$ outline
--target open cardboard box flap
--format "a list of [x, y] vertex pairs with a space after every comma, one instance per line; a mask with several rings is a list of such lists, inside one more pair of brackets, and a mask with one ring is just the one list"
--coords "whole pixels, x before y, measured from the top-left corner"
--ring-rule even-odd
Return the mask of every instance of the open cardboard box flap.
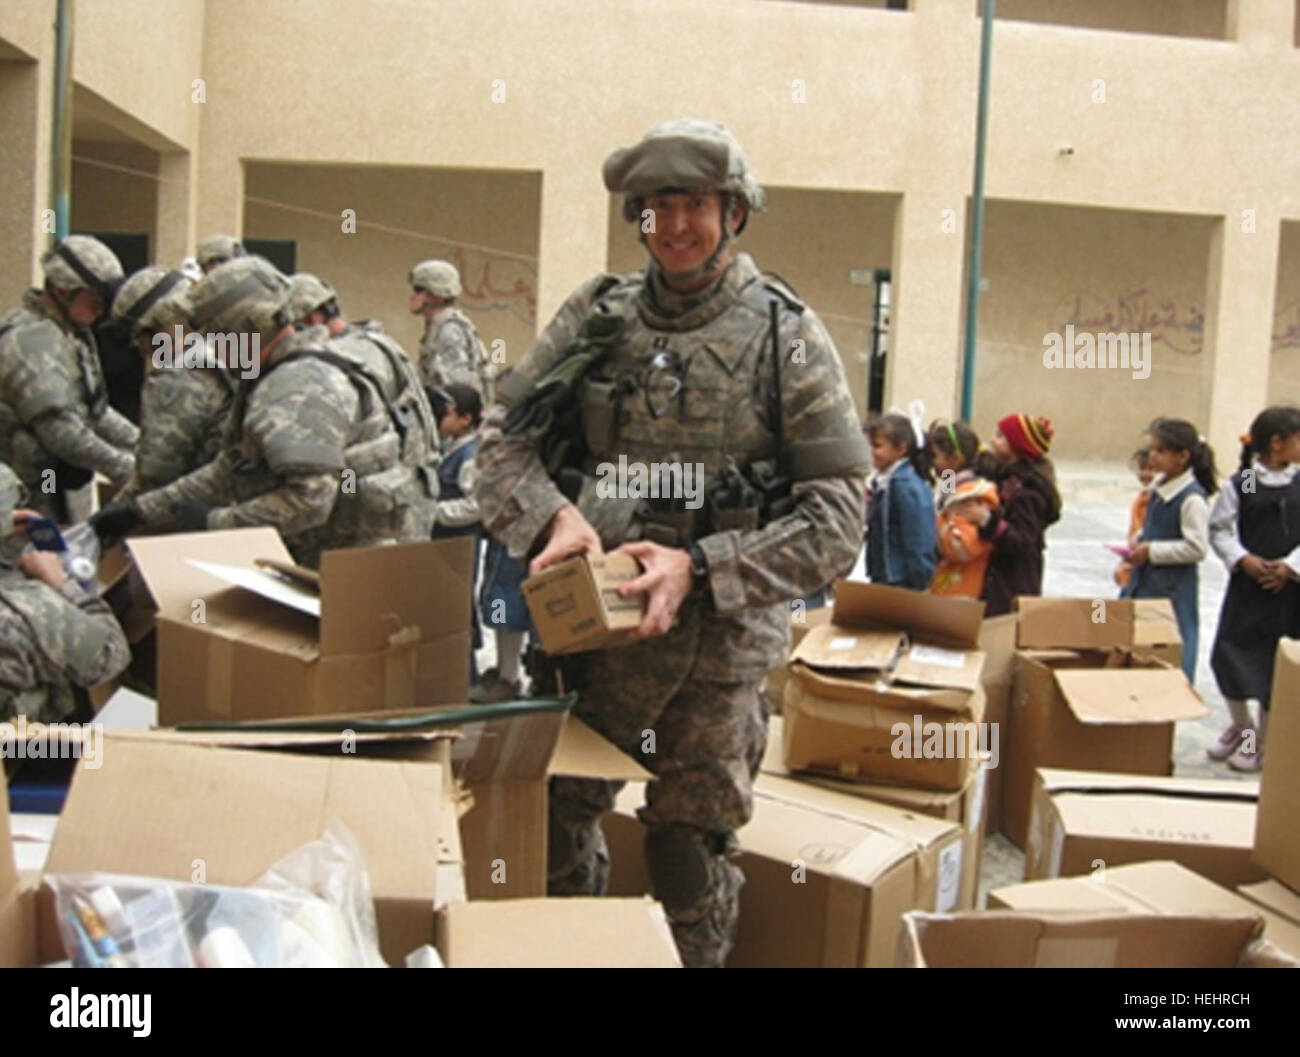
[[461, 859], [455, 815], [445, 794], [442, 768], [436, 763], [319, 757], [168, 743], [108, 734], [104, 748], [104, 767], [78, 767], [47, 860], [46, 874], [88, 871], [189, 880], [200, 859], [209, 884], [248, 886], [283, 856], [320, 837], [332, 820], [342, 822], [359, 842], [375, 899], [410, 899], [435, 903], [439, 864]]
[[1238, 886], [1237, 892], [1259, 906], [1279, 916], [1300, 929], [1300, 894], [1273, 878], [1251, 884]]
[[1289, 962], [1261, 940], [1263, 921], [1248, 913], [1210, 916], [1172, 915], [1025, 914], [1012, 912], [980, 912], [956, 915], [935, 915], [910, 911], [904, 915], [899, 950], [899, 964], [904, 967], [1111, 968], [1154, 966], [1179, 967], [1242, 967], [1255, 964], [1282, 965]]
[[1079, 598], [1074, 599], [1021, 596], [1014, 601], [1018, 622], [1018, 644], [1021, 649], [1044, 648], [1065, 648], [1076, 649], [1155, 646], [1179, 642], [1180, 638], [1171, 604], [1168, 599], [1104, 600], [1104, 608], [1099, 607], [1098, 600]]
[[[821, 671], [798, 659], [790, 663], [789, 672], [797, 680], [803, 682], [814, 697], [800, 706], [804, 711], [814, 715], [821, 714], [828, 718], [836, 710], [833, 706], [825, 707], [816, 698], [824, 699], [828, 702], [842, 702], [860, 709], [879, 707], [905, 711], [917, 707], [932, 708], [969, 715], [973, 709], [973, 694], [954, 692], [968, 689], [962, 685], [946, 687], [912, 687], [895, 683], [891, 684]], [[945, 689], [955, 691], [950, 694], [934, 692]], [[869, 694], [869, 700], [864, 698], [864, 693]]]
[[1063, 697], [1076, 718], [1083, 724], [1158, 723], [1195, 719], [1205, 716], [1207, 710], [1180, 670], [1165, 667], [1092, 669], [1056, 668], [1054, 675]]
[[831, 622], [842, 627], [870, 627], [903, 631], [918, 640], [957, 649], [970, 649], [977, 646], [985, 604], [971, 599], [943, 597], [901, 588], [850, 581], [837, 581]]
[[1048, 794], [1071, 792], [1108, 794], [1163, 795], [1193, 799], [1219, 799], [1254, 803], [1259, 797], [1259, 780], [1198, 779], [1072, 770], [1056, 768], [1038, 768], [1039, 779]]
[[463, 614], [445, 599], [468, 597], [472, 542], [467, 539], [328, 551], [322, 555], [320, 575], [321, 614], [318, 623], [277, 597], [273, 590], [259, 591], [253, 580], [238, 588], [187, 559], [243, 569], [273, 584], [275, 580], [255, 563], [259, 558], [293, 562], [278, 532], [269, 526], [224, 531], [132, 538], [131, 553], [162, 617], [188, 623], [196, 600], [203, 599], [208, 610], [206, 624], [225, 638], [272, 637], [277, 647], [294, 650], [303, 659], [380, 651], [392, 646], [394, 637], [409, 631], [426, 641], [464, 631]]

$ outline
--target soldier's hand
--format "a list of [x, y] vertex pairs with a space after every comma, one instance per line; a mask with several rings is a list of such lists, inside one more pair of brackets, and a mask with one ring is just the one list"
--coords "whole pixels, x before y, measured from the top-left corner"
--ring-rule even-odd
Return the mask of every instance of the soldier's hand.
[[546, 544], [529, 565], [529, 574], [536, 574], [551, 565], [570, 557], [585, 553], [598, 555], [604, 553], [598, 534], [575, 505], [569, 504], [557, 511], [551, 522]]
[[50, 551], [26, 551], [19, 557], [19, 566], [23, 573], [34, 579], [38, 579], [57, 590], [68, 578], [58, 555]]
[[89, 523], [102, 544], [109, 545], [123, 538], [130, 532], [144, 523], [144, 519], [133, 502], [123, 502], [111, 503], [100, 510], [89, 519]]
[[26, 531], [26, 522], [33, 520], [38, 520], [43, 517], [39, 512], [25, 508], [17, 508], [12, 511], [12, 529]]
[[619, 596], [626, 598], [638, 594], [648, 595], [646, 613], [636, 633], [638, 638], [648, 638], [664, 634], [672, 628], [681, 604], [691, 590], [693, 581], [689, 551], [664, 546], [647, 540], [622, 544], [615, 553], [629, 553], [639, 561], [643, 570], [641, 575], [618, 587]]

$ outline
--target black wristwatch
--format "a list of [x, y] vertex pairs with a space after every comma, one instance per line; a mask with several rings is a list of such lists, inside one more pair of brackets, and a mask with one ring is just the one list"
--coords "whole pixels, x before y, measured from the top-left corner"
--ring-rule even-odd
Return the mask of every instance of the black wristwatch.
[[707, 588], [709, 570], [706, 556], [698, 543], [692, 543], [687, 550], [690, 558], [693, 590], [702, 591]]

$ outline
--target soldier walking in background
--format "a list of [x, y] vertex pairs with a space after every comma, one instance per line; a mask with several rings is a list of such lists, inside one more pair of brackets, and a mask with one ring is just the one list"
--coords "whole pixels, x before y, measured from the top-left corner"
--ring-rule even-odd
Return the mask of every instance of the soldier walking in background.
[[433, 259], [420, 262], [410, 272], [408, 280], [412, 288], [410, 307], [412, 313], [423, 316], [426, 326], [420, 349], [420, 374], [426, 385], [444, 389], [451, 384], [469, 385], [478, 391], [485, 407], [492, 403], [494, 396], [493, 379], [486, 351], [471, 320], [455, 303], [462, 292], [461, 278], [456, 267], [447, 261]]
[[[564, 675], [581, 694], [575, 713], [656, 774], [639, 815], [647, 828], [646, 855], [654, 893], [665, 907], [687, 965], [721, 966], [733, 942], [743, 876], [731, 860], [736, 833], [752, 812], [752, 780], [765, 747], [767, 708], [758, 686], [774, 659], [788, 654], [788, 601], [809, 594], [852, 567], [862, 535], [868, 454], [837, 352], [819, 317], [782, 284], [765, 276], [733, 242], [765, 200], [733, 135], [717, 123], [680, 119], [654, 127], [638, 145], [611, 153], [604, 165], [605, 188], [624, 197], [624, 217], [638, 224], [650, 259], [639, 274], [595, 277], [569, 297], [514, 370], [503, 376], [480, 438], [477, 495], [485, 526], [517, 556], [531, 555], [534, 572], [572, 555], [616, 547], [637, 557], [644, 573], [621, 588], [625, 596], [644, 595], [647, 607], [636, 644], [572, 656]], [[619, 783], [552, 778], [549, 841], [550, 887], [553, 894], [600, 893], [608, 880], [608, 855], [599, 820], [612, 806]], [[623, 482], [614, 490], [596, 483], [622, 457], [629, 464], [666, 463], [702, 471], [705, 499], [641, 498]]]

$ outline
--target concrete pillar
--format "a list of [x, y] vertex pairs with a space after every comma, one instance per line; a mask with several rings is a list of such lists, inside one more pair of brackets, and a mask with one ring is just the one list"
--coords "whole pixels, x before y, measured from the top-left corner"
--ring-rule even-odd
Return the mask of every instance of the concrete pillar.
[[1281, 221], [1275, 212], [1262, 210], [1244, 218], [1239, 211], [1221, 218], [1212, 231], [1209, 252], [1204, 339], [1208, 376], [1205, 382], [1205, 434], [1215, 450], [1222, 471], [1233, 469], [1240, 447], [1238, 438], [1267, 401]]
[[1253, 49], [1264, 50], [1293, 49], [1296, 15], [1296, 5], [1289, 0], [1228, 0], [1226, 20], [1226, 40], [1244, 44]]
[[[609, 201], [599, 177], [601, 156], [594, 159], [581, 155], [573, 159], [547, 168], [542, 178], [536, 330], [541, 331], [564, 300], [581, 284], [606, 268]], [[516, 362], [525, 350], [507, 350], [508, 361]], [[629, 225], [627, 238], [636, 239]]]
[[153, 256], [156, 262], [173, 268], [186, 256], [192, 253], [196, 242], [197, 201], [194, 192], [194, 156], [189, 152], [159, 154], [155, 228], [156, 240]]
[[53, 234], [53, 220], [43, 216], [43, 209], [52, 208], [49, 196], [52, 63], [48, 57], [38, 62], [0, 62], [0, 126], [5, 138], [5, 149], [0, 155], [0, 184], [6, 191], [0, 198], [0, 289], [6, 310], [21, 289], [31, 284], [39, 274], [39, 260]]

